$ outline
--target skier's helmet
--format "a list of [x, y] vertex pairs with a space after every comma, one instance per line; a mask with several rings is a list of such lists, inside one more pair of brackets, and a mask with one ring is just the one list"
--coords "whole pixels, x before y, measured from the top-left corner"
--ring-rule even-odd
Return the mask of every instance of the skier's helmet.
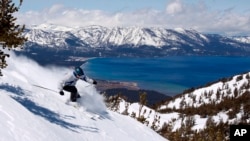
[[76, 75], [80, 76], [84, 75], [84, 73], [81, 67], [76, 67], [74, 71]]

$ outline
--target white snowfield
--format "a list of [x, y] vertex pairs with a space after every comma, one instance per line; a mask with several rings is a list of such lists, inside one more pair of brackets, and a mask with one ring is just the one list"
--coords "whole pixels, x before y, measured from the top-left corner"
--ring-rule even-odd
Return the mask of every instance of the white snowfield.
[[[65, 73], [69, 71], [69, 68], [62, 68], [49, 66], [45, 67], [40, 66], [31, 60], [24, 57], [18, 57], [11, 53], [11, 57], [7, 59], [8, 67], [2, 71], [4, 76], [0, 78], [0, 141], [166, 141], [166, 139], [162, 137], [150, 128], [129, 117], [118, 114], [107, 109], [103, 101], [103, 97], [96, 91], [95, 87], [84, 82], [78, 82], [77, 86], [82, 97], [80, 101], [82, 108], [75, 108], [74, 106], [65, 104], [69, 97], [69, 93], [65, 93], [65, 96], [60, 96], [57, 92], [58, 83]], [[49, 90], [33, 86], [37, 85], [51, 89]]]

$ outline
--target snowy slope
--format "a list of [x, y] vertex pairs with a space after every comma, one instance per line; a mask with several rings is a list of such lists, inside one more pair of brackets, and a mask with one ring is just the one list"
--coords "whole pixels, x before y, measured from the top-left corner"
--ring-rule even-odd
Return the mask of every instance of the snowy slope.
[[[65, 104], [69, 96], [68, 92], [63, 96], [61, 96], [55, 92], [36, 87], [33, 85], [38, 85], [57, 91], [58, 80], [70, 69], [66, 68], [51, 67], [53, 66], [42, 67], [30, 60], [24, 57], [18, 57], [11, 53], [11, 57], [7, 60], [9, 65], [3, 72], [4, 76], [0, 78], [0, 141], [72, 141], [125, 141], [136, 141], [140, 140], [147, 141], [161, 141], [166, 140], [151, 129], [131, 118], [127, 116], [124, 116], [106, 109], [102, 96], [98, 93], [94, 87], [82, 82], [76, 83], [82, 97], [80, 102], [84, 107], [78, 108]], [[97, 115], [92, 119], [93, 115]]]
[[[184, 94], [179, 95], [168, 101], [164, 103], [159, 106], [159, 110], [163, 111], [167, 109], [172, 109], [172, 111], [173, 112], [167, 111], [169, 112], [159, 113], [149, 107], [143, 106], [141, 112], [140, 116], [142, 116], [146, 119], [145, 125], [150, 127], [154, 124], [156, 130], [160, 130], [164, 125], [164, 124], [168, 124], [173, 126], [173, 131], [181, 128], [183, 121], [187, 120], [189, 116], [181, 116], [181, 113], [176, 112], [175, 113], [173, 109], [182, 109], [184, 110], [190, 108], [198, 108], [207, 104], [211, 104], [213, 103], [218, 105], [224, 101], [228, 98], [238, 98], [244, 94], [249, 94], [250, 88], [250, 72], [247, 73], [236, 75], [230, 78], [225, 78], [218, 81], [202, 87], [184, 92]], [[199, 115], [194, 113], [191, 118], [194, 118], [195, 123], [192, 127], [193, 130], [201, 130], [206, 128], [206, 125], [209, 118], [212, 118], [214, 122], [218, 123], [222, 122], [232, 124], [239, 123], [245, 116], [248, 124], [250, 120], [249, 116], [246, 117], [245, 115], [249, 114], [248, 110], [243, 108], [243, 103], [241, 106], [241, 110], [237, 111], [234, 115], [230, 117], [230, 113], [231, 109], [236, 108], [233, 106], [226, 110], [222, 108], [212, 115], [206, 116]], [[139, 110], [141, 105], [138, 103], [129, 103], [121, 99], [118, 112], [123, 114], [125, 110], [130, 117], [133, 113], [137, 116], [134, 117], [139, 117]]]
[[[247, 88], [247, 84], [248, 86], [250, 81], [248, 78], [250, 74], [249, 72], [247, 73], [233, 76], [231, 79], [224, 82], [222, 80], [205, 87], [202, 87], [191, 92], [187, 93], [170, 101], [165, 105], [161, 108], [172, 108], [174, 107], [179, 110], [182, 104], [180, 103], [184, 102], [187, 108], [188, 107], [198, 107], [202, 105], [203, 104], [207, 104], [212, 102], [213, 100], [217, 103], [219, 103], [225, 99], [223, 98], [230, 97], [237, 97], [250, 90]], [[236, 91], [236, 89], [238, 91], [236, 96], [235, 92]]]

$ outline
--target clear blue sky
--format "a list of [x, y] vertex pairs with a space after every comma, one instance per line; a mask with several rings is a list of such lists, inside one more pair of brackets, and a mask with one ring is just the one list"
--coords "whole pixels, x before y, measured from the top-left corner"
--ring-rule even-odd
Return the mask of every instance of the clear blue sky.
[[[55, 4], [61, 4], [67, 7], [84, 9], [89, 10], [102, 10], [111, 12], [115, 12], [121, 10], [133, 10], [145, 8], [152, 8], [164, 10], [165, 6], [168, 1], [166, 0], [157, 0], [157, 2], [154, 2], [154, 0], [53, 0], [49, 1], [39, 0], [24, 0], [24, 2], [21, 11], [37, 10], [41, 10], [45, 8], [48, 8]], [[19, 0], [14, 0], [17, 1]]]
[[[105, 26], [159, 26], [169, 28], [181, 27], [182, 28], [191, 28], [203, 32], [216, 32], [235, 35], [236, 34], [250, 34], [249, 20], [250, 14], [250, 7], [249, 0], [53, 0], [49, 1], [41, 0], [23, 0], [23, 4], [18, 14], [21, 23], [30, 24], [35, 24], [48, 23], [65, 25], [70, 26], [84, 26], [94, 24]], [[12, 0], [16, 3], [20, 0]]]
[[[53, 5], [57, 4], [61, 4], [67, 7], [84, 9], [89, 10], [102, 10], [111, 12], [115, 12], [121, 10], [136, 10], [146, 8], [151, 8], [160, 10], [164, 10], [166, 6], [166, 4], [174, 0], [53, 0], [49, 1], [39, 0], [22, 0], [24, 1], [21, 10], [22, 11], [36, 10], [40, 10], [51, 7]], [[236, 11], [243, 12], [246, 10], [250, 10], [250, 7], [249, 0], [181, 0], [184, 2], [188, 4], [197, 4], [195, 3], [203, 2], [207, 4], [209, 8], [213, 9], [214, 10], [224, 10], [230, 8], [234, 8]], [[14, 2], [18, 2], [20, 0], [14, 0]]]

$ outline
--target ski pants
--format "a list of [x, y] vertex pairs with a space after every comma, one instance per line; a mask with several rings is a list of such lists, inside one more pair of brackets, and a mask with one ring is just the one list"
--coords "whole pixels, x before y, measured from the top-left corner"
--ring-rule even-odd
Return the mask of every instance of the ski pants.
[[80, 95], [79, 95], [76, 87], [74, 86], [65, 86], [64, 85], [63, 90], [67, 91], [71, 93], [70, 98], [70, 99], [72, 102], [76, 102], [77, 98], [80, 98]]

